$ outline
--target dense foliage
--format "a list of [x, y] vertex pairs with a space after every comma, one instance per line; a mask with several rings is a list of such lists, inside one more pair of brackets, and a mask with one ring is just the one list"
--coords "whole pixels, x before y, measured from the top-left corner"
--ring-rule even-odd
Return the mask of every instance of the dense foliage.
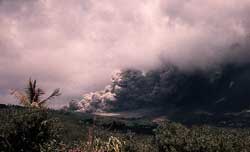
[[245, 152], [250, 151], [250, 134], [249, 130], [239, 130], [219, 128], [215, 128], [206, 126], [198, 127], [187, 128], [180, 124], [173, 123], [169, 124], [165, 124], [156, 129], [156, 138], [159, 143], [160, 148], [162, 152], [216, 152]]
[[245, 152], [250, 151], [250, 130], [246, 128], [245, 129], [229, 128], [223, 128], [208, 126], [197, 126], [187, 127], [181, 124], [170, 122], [154, 123], [144, 119], [126, 120], [127, 119], [99, 117], [86, 114], [74, 113], [65, 111], [45, 110], [32, 109], [13, 106], [6, 106], [0, 105], [0, 151], [7, 152], [23, 151], [27, 152], [46, 151], [60, 151], [83, 152], [88, 151], [95, 152], [99, 151], [104, 152], [216, 152]]
[[28, 152], [39, 152], [42, 150], [48, 150], [52, 146], [58, 146], [57, 141], [60, 137], [60, 130], [61, 128], [58, 122], [54, 119], [50, 119], [47, 112], [38, 110], [31, 109], [27, 109], [24, 113], [18, 110], [10, 110], [6, 109], [3, 111], [1, 111], [0, 139], [0, 151], [9, 152], [23, 151]]

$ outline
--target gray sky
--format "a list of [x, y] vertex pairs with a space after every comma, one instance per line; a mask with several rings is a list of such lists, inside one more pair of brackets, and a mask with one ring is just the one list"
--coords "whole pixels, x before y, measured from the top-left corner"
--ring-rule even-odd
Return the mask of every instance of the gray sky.
[[243, 55], [248, 60], [248, 53], [250, 17], [250, 0], [147, 0], [26, 0], [0, 0], [0, 103], [13, 103], [17, 101], [8, 95], [8, 89], [13, 88], [22, 89], [29, 77], [37, 79], [42, 88], [50, 90], [58, 87], [62, 88], [63, 95], [59, 102], [51, 103], [52, 107], [65, 103], [71, 99], [80, 97], [83, 93], [102, 88], [109, 80], [113, 70], [130, 67], [144, 70], [151, 69], [160, 64], [162, 60], [170, 61], [183, 68], [206, 68], [229, 60], [242, 60]]

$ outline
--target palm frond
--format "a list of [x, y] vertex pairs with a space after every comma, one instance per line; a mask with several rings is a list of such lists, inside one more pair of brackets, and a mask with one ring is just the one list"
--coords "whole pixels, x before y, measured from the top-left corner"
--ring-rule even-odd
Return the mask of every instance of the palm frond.
[[39, 87], [37, 90], [36, 88], [35, 95], [33, 101], [34, 102], [38, 103], [39, 101], [40, 103], [40, 97], [46, 93], [41, 89]]
[[34, 80], [33, 83], [33, 90], [37, 89], [36, 88], [36, 82], [38, 81]]
[[59, 88], [54, 90], [51, 95], [46, 98], [43, 100], [40, 99], [42, 95], [46, 94], [45, 93], [41, 88], [37, 88], [37, 81], [30, 78], [29, 79], [28, 84], [26, 88], [25, 87], [25, 92], [20, 92], [16, 90], [11, 90], [11, 95], [13, 95], [21, 102], [19, 103], [25, 106], [28, 106], [42, 108], [46, 102], [47, 101], [52, 99], [56, 97], [61, 95], [60, 90]]
[[10, 92], [10, 94], [16, 97], [20, 102], [20, 104], [24, 105], [25, 106], [30, 106], [31, 102], [30, 104], [30, 101], [26, 95], [21, 92], [17, 91], [18, 90], [11, 89]]
[[36, 81], [32, 81], [30, 77], [28, 84], [28, 85], [25, 92], [26, 92], [27, 96], [31, 103], [32, 101], [33, 103], [36, 93], [36, 89], [35, 91], [36, 87], [35, 89], [36, 85]]
[[59, 88], [58, 88], [54, 90], [51, 95], [46, 98], [38, 103], [40, 106], [44, 104], [45, 102], [54, 98], [61, 95], [60, 90]]

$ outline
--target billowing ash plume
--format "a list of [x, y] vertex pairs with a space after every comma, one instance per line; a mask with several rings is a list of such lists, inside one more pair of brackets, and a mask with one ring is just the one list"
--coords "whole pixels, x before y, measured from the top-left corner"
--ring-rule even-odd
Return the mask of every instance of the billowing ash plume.
[[109, 85], [102, 91], [85, 94], [82, 101], [78, 103], [76, 110], [80, 111], [89, 112], [119, 110], [125, 110], [144, 109], [159, 108], [165, 111], [170, 108], [179, 110], [180, 109], [187, 111], [188, 110], [204, 110], [212, 112], [223, 112], [242, 111], [250, 109], [250, 105], [249, 101], [250, 97], [248, 90], [250, 90], [250, 64], [243, 64], [224, 64], [219, 67], [204, 71], [205, 70], [184, 71], [173, 65], [169, 64], [154, 70], [144, 73], [137, 70], [125, 70], [118, 73], [113, 77], [111, 85]]
[[146, 71], [156, 68], [163, 62], [169, 62], [183, 69], [206, 69], [227, 62], [238, 62], [249, 60], [249, 51], [250, 4], [249, 0], [154, 0], [101, 0], [76, 0], [72, 1], [66, 0], [0, 0], [0, 102], [6, 103], [13, 99], [9, 98], [7, 90], [11, 88], [22, 88], [29, 77], [40, 80], [43, 89], [58, 87], [62, 88], [65, 102], [83, 93], [99, 89], [108, 83], [111, 72], [115, 69], [135, 68]]
[[111, 81], [111, 85], [107, 85], [104, 90], [95, 92], [91, 92], [83, 95], [83, 99], [79, 102], [77, 103], [77, 107], [78, 108], [74, 109], [82, 112], [98, 112], [110, 110], [113, 108], [114, 102], [117, 102], [116, 96], [117, 94], [122, 88], [120, 85], [121, 81], [123, 81], [123, 72], [121, 71], [115, 71], [113, 75]]

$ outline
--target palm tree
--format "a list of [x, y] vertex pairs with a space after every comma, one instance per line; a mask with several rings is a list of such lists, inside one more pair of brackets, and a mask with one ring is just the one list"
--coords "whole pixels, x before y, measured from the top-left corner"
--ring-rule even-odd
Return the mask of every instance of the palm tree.
[[60, 90], [59, 88], [55, 89], [47, 98], [41, 99], [42, 95], [46, 94], [45, 93], [41, 88], [37, 88], [37, 81], [35, 80], [31, 80], [31, 77], [28, 82], [28, 85], [26, 89], [25, 88], [25, 92], [21, 92], [13, 89], [11, 91], [11, 95], [13, 95], [20, 101], [20, 105], [21, 104], [28, 107], [35, 107], [40, 108], [44, 107], [44, 106], [47, 101], [52, 99], [56, 97], [61, 95]]

